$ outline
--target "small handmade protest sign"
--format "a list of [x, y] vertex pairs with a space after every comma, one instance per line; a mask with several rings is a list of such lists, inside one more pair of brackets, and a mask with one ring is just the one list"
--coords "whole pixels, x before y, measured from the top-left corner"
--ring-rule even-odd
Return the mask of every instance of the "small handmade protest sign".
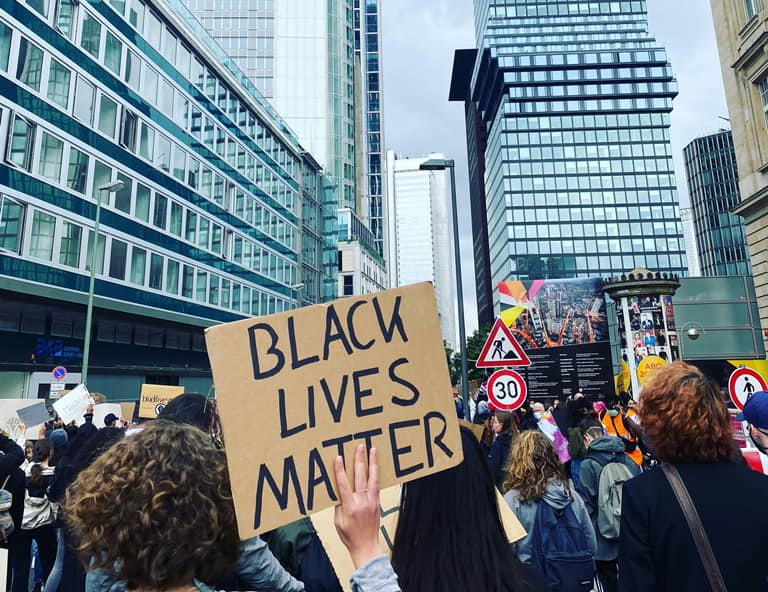
[[334, 457], [341, 454], [350, 469], [353, 450], [361, 443], [379, 450], [381, 488], [455, 466], [462, 460], [462, 451], [433, 285], [424, 283], [385, 292], [346, 299], [261, 318], [245, 320], [209, 328], [205, 336], [214, 377], [240, 534], [243, 539], [272, 529], [338, 503], [333, 468]]
[[180, 386], [175, 386], [148, 384], [142, 384], [138, 417], [146, 419], [155, 419], [165, 407], [169, 401], [184, 393], [184, 387]]
[[56, 412], [65, 424], [81, 419], [86, 412], [89, 404], [93, 403], [93, 399], [84, 384], [80, 384], [64, 396], [54, 402], [53, 406]]

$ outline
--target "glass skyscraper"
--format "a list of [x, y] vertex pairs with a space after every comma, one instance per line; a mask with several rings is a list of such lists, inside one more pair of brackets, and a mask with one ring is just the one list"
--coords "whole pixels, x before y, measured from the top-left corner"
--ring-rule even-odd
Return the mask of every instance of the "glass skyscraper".
[[358, 79], [361, 88], [359, 94], [361, 115], [358, 121], [358, 141], [362, 144], [363, 162], [359, 163], [363, 201], [361, 214], [366, 218], [375, 238], [376, 250], [381, 254], [385, 254], [386, 214], [386, 202], [383, 198], [382, 149], [383, 143], [383, 112], [382, 89], [383, 79], [381, 65], [381, 32], [380, 27], [381, 17], [379, 0], [354, 0], [355, 53], [360, 65], [360, 75]]
[[731, 212], [740, 204], [740, 196], [736, 158], [732, 132], [728, 129], [697, 138], [684, 148], [685, 166], [691, 204], [694, 231], [702, 274], [706, 276], [735, 275], [753, 275], [747, 246], [744, 220]]
[[[478, 265], [477, 276], [495, 287], [501, 280], [610, 275], [642, 266], [660, 272], [686, 273], [686, 263], [669, 135], [670, 115], [677, 86], [665, 51], [647, 31], [647, 14], [645, 1], [517, 0], [475, 0], [477, 52], [457, 52], [450, 99], [467, 101], [467, 129], [470, 159], [483, 159], [483, 166], [470, 162], [470, 170], [483, 175], [484, 198], [473, 190], [471, 200], [485, 199], [485, 219], [474, 213], [483, 210], [473, 206], [473, 228], [476, 249], [484, 243], [477, 235], [487, 234], [486, 267]], [[498, 311], [498, 295], [488, 289], [478, 294], [480, 310], [493, 310], [481, 299], [491, 297]], [[472, 187], [480, 180], [470, 179]]]

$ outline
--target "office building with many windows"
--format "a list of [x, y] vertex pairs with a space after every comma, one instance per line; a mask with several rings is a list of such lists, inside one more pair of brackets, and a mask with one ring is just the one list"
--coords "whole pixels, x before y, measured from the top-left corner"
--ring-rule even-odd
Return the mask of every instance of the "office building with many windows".
[[[671, 273], [687, 272], [669, 135], [670, 115], [677, 88], [665, 51], [648, 32], [645, 1], [563, 1], [479, 0], [475, 2], [476, 51], [456, 52], [450, 99], [474, 103], [466, 106], [475, 242], [475, 249], [484, 249], [487, 234], [487, 251], [475, 260], [481, 299], [493, 298], [493, 306], [481, 300], [479, 310], [498, 310], [498, 296], [495, 287], [502, 280], [587, 276], [607, 276], [640, 267]], [[485, 200], [485, 221], [474, 203]], [[475, 189], [482, 182], [484, 196]], [[482, 167], [471, 160], [483, 159]]]
[[338, 187], [341, 205], [357, 209], [355, 160], [356, 156], [353, 0], [296, 0], [289, 2], [270, 0], [189, 0], [189, 8], [204, 27], [226, 49], [233, 50], [233, 59], [296, 132], [302, 143], [315, 157]]
[[339, 208], [337, 213], [338, 219], [338, 294], [340, 298], [354, 295], [374, 293], [390, 288], [384, 258], [378, 253], [374, 236], [372, 232], [356, 214], [349, 208]]
[[729, 129], [694, 139], [684, 149], [685, 167], [691, 205], [693, 225], [701, 271], [704, 276], [753, 275], [747, 246], [744, 220], [731, 212], [740, 202], [737, 166], [732, 134]]
[[358, 188], [362, 198], [362, 206], [359, 213], [367, 223], [374, 235], [376, 248], [381, 255], [386, 255], [387, 231], [387, 203], [385, 198], [383, 149], [384, 145], [383, 104], [383, 84], [381, 42], [381, 4], [379, 0], [354, 0], [354, 15], [356, 70], [360, 72], [356, 79], [356, 84], [360, 87], [357, 93], [356, 110], [360, 111], [357, 119], [358, 131]]
[[421, 170], [420, 166], [428, 160], [445, 160], [444, 154], [434, 153], [418, 158], [408, 158], [398, 157], [393, 150], [387, 150], [387, 197], [390, 216], [390, 252], [389, 257], [392, 286], [402, 286], [425, 281], [432, 282], [435, 288], [443, 337], [451, 347], [456, 348], [458, 344], [457, 331], [457, 299], [453, 231], [453, 218], [451, 208], [450, 173], [449, 169], [437, 170]]
[[765, 332], [765, 343], [768, 348], [768, 4], [763, 0], [710, 0], [724, 84], [738, 167], [741, 201], [735, 211], [746, 222], [746, 240], [748, 244], [761, 321]]
[[701, 276], [701, 269], [696, 239], [696, 235], [693, 220], [693, 212], [692, 208], [680, 208], [681, 220], [685, 245], [686, 257], [689, 275], [693, 277]]
[[[0, 5], [0, 334], [0, 396], [23, 391], [36, 397], [49, 394], [38, 375], [64, 364], [76, 383], [81, 362], [92, 249], [96, 277], [89, 386], [117, 397], [136, 397], [141, 382], [161, 382], [206, 391], [211, 381], [202, 328], [216, 323], [272, 313], [336, 297], [336, 196], [313, 156], [306, 152], [283, 120], [185, 8], [182, 0], [11, 0]], [[93, 232], [97, 215], [102, 223], [96, 237]], [[30, 394], [30, 384], [42, 385]]]

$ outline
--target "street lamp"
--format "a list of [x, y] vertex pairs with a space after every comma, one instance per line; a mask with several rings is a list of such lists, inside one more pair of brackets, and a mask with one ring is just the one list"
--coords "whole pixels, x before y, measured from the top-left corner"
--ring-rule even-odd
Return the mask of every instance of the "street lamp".
[[435, 159], [428, 159], [419, 166], [419, 170], [430, 171], [438, 171], [449, 169], [450, 174], [454, 245], [459, 324], [459, 331], [461, 362], [461, 394], [464, 405], [465, 417], [469, 417], [468, 367], [467, 360], [465, 328], [463, 294], [458, 221], [456, 192], [455, 185], [455, 160]]
[[96, 188], [96, 209], [93, 239], [91, 242], [89, 255], [90, 275], [86, 317], [85, 326], [85, 334], [81, 375], [81, 383], [85, 384], [87, 380], [89, 362], [92, 322], [93, 303], [95, 284], [95, 267], [100, 220], [101, 202], [103, 193], [111, 194], [124, 188], [125, 184], [122, 180], [115, 180], [103, 184]]

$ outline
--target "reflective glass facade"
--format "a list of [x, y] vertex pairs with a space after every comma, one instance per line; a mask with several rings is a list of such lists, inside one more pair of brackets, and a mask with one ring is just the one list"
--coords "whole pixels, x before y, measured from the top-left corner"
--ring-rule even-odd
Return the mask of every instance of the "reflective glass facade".
[[[475, 236], [487, 231], [489, 271], [493, 286], [501, 280], [610, 275], [638, 267], [683, 274], [687, 271], [669, 134], [670, 114], [677, 87], [665, 52], [648, 32], [646, 6], [642, 1], [609, 1], [475, 0], [475, 12], [478, 49], [467, 95], [482, 115], [484, 127], [484, 182], [487, 220], [484, 228], [473, 222]], [[461, 81], [453, 80], [452, 95], [459, 99]]]
[[[317, 161], [307, 153], [274, 110], [178, 0], [162, 2], [41, 0], [4, 2], [0, 7], [0, 36], [8, 50], [0, 65], [0, 290], [26, 283], [35, 294], [46, 293], [74, 303], [87, 292], [91, 249], [95, 244], [97, 306], [136, 315], [190, 323], [198, 326], [287, 310], [299, 304], [295, 284], [304, 283], [300, 299], [315, 303], [335, 297], [336, 204]], [[101, 202], [100, 232], [93, 235], [97, 199]], [[122, 188], [109, 192], [98, 188], [120, 180]]]
[[363, 185], [360, 189], [363, 196], [363, 215], [375, 237], [376, 250], [381, 254], [385, 252], [386, 214], [386, 203], [383, 197], [382, 150], [383, 142], [383, 77], [381, 67], [381, 36], [380, 25], [381, 17], [379, 0], [355, 0], [354, 8], [355, 30], [355, 52], [360, 64], [361, 74], [359, 81], [362, 87], [359, 95], [362, 99], [359, 107], [362, 111], [360, 119], [359, 141], [365, 146], [363, 168]]
[[693, 218], [693, 223], [702, 274], [706, 276], [741, 275], [752, 275], [748, 250], [743, 219], [731, 212], [740, 202], [740, 196], [736, 158], [732, 133], [729, 129], [698, 138], [684, 148], [685, 165]]

